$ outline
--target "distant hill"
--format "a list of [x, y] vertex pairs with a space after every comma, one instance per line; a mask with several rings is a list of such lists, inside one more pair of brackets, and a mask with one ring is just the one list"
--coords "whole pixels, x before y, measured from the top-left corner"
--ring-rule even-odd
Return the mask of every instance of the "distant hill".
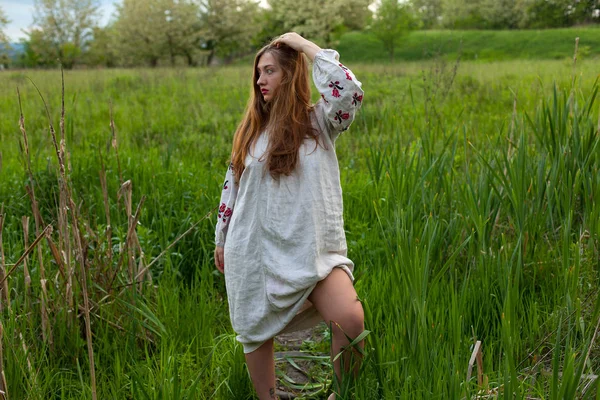
[[18, 55], [24, 52], [25, 48], [24, 44], [20, 43], [10, 43], [8, 46], [3, 44], [0, 44], [0, 53], [2, 53], [7, 52], [10, 58], [14, 59], [18, 57]]
[[[429, 59], [436, 55], [440, 55], [450, 59], [456, 58], [460, 53], [462, 60], [475, 60], [492, 61], [522, 59], [564, 59], [573, 57], [576, 37], [580, 37], [578, 58], [600, 58], [600, 26], [539, 30], [504, 30], [500, 31], [486, 30], [431, 30], [415, 31], [399, 39], [395, 49], [395, 58], [396, 62]], [[377, 63], [389, 61], [389, 57], [382, 44], [374, 35], [363, 32], [349, 32], [341, 36], [337, 48], [347, 61], [373, 62]]]

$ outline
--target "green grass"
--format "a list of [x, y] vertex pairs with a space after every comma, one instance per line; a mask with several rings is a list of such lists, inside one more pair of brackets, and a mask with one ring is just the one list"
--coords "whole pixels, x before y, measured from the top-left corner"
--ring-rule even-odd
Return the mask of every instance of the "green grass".
[[[583, 57], [576, 70], [575, 86], [571, 91], [573, 65], [562, 59], [550, 61], [528, 60], [460, 63], [454, 78], [454, 64], [441, 58], [424, 63], [349, 64], [364, 85], [366, 102], [351, 129], [339, 139], [336, 149], [340, 161], [349, 254], [356, 264], [356, 287], [366, 310], [367, 354], [359, 383], [352, 391], [356, 399], [403, 398], [441, 399], [473, 397], [479, 388], [465, 377], [474, 340], [483, 341], [486, 393], [505, 398], [573, 398], [597, 393], [595, 385], [586, 391], [579, 383], [581, 374], [596, 374], [600, 359], [597, 343], [591, 343], [600, 312], [598, 296], [600, 209], [599, 107], [594, 60]], [[121, 176], [132, 181], [134, 210], [142, 195], [147, 195], [137, 230], [147, 263], [216, 205], [234, 131], [246, 101], [251, 71], [246, 66], [219, 69], [71, 71], [66, 76], [66, 140], [70, 155], [69, 179], [81, 214], [93, 232], [104, 233], [107, 225], [99, 177], [101, 153], [106, 170], [113, 237], [110, 245], [117, 256], [122, 252], [129, 220], [117, 195]], [[105, 299], [100, 264], [90, 265], [90, 273], [98, 279], [92, 287], [92, 325], [98, 398], [253, 399], [241, 349], [229, 325], [223, 278], [213, 270], [213, 218], [202, 222], [152, 267], [153, 282]], [[54, 344], [43, 343], [40, 325], [40, 274], [37, 256], [28, 259], [32, 283], [26, 295], [22, 264], [9, 279], [12, 312], [2, 309], [4, 364], [10, 398], [89, 399], [91, 390], [85, 338], [80, 319], [71, 319], [61, 307], [64, 280], [44, 243], [44, 252]], [[7, 265], [14, 264], [24, 250], [21, 216], [33, 214], [23, 186], [28, 182], [19, 145], [18, 110], [15, 86], [21, 91], [37, 194], [45, 223], [56, 224], [58, 195], [57, 168], [41, 101], [27, 77], [37, 83], [50, 106], [57, 128], [60, 108], [60, 74], [52, 71], [9, 72], [0, 76], [1, 141], [0, 200], [7, 215], [2, 238]], [[121, 171], [111, 144], [108, 100], [113, 103]], [[106, 251], [107, 244], [94, 241], [86, 230], [91, 255]], [[117, 277], [120, 286], [129, 283], [126, 271]]]
[[[576, 36], [580, 38], [579, 47], [579, 58], [597, 58], [600, 54], [600, 28], [596, 27], [537, 30], [508, 30], [496, 31], [490, 30], [414, 31], [399, 39], [395, 47], [395, 61], [407, 61], [426, 60], [438, 55], [454, 59], [460, 54], [463, 60], [497, 61], [508, 60], [544, 60], [572, 58]], [[337, 47], [347, 60], [378, 63], [389, 62], [389, 56], [382, 45], [374, 35], [362, 32], [350, 32], [341, 36]]]

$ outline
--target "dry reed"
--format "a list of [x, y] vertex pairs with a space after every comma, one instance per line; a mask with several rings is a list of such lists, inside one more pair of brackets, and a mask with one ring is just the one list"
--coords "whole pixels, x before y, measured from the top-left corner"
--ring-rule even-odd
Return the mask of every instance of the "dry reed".
[[3, 327], [1, 319], [0, 322], [0, 400], [8, 400], [8, 390], [5, 376], [4, 372], [3, 361]]
[[3, 310], [3, 304], [6, 304], [6, 307], [10, 313], [10, 303], [9, 296], [8, 283], [6, 279], [7, 275], [5, 265], [5, 258], [3, 246], [3, 229], [5, 217], [4, 210], [4, 204], [0, 209], [0, 282], [0, 312], [4, 311]]
[[[95, 400], [98, 396], [96, 384], [92, 318], [119, 332], [131, 335], [141, 342], [157, 344], [146, 324], [136, 322], [137, 303], [146, 302], [153, 292], [143, 290], [152, 279], [151, 268], [173, 246], [213, 213], [214, 209], [179, 236], [157, 256], [147, 261], [136, 230], [141, 217], [145, 195], [135, 205], [132, 181], [123, 179], [118, 153], [117, 133], [110, 106], [111, 146], [115, 153], [120, 184], [117, 194], [117, 205], [122, 200], [123, 210], [127, 218], [126, 234], [120, 243], [118, 252], [113, 247], [115, 229], [112, 224], [109, 189], [104, 161], [100, 152], [101, 168], [99, 178], [103, 198], [106, 227], [96, 232], [93, 225], [82, 217], [83, 202], [78, 203], [72, 190], [70, 158], [65, 133], [64, 77], [62, 77], [60, 127], [58, 133], [54, 127], [48, 105], [38, 87], [32, 82], [43, 103], [47, 119], [49, 136], [56, 156], [56, 181], [58, 185], [58, 197], [49, 223], [44, 221], [39, 199], [47, 195], [41, 191], [32, 169], [29, 141], [18, 88], [20, 141], [27, 181], [24, 188], [29, 199], [33, 216], [20, 216], [24, 250], [8, 271], [2, 243], [2, 232], [6, 217], [3, 206], [0, 210], [0, 310], [18, 318], [27, 317], [33, 330], [16, 326], [9, 345], [17, 352], [23, 352], [22, 358], [28, 377], [28, 394], [42, 390], [38, 378], [39, 371], [37, 354], [45, 351], [50, 360], [72, 335], [81, 335], [86, 341], [91, 398]], [[12, 290], [20, 300], [14, 310], [10, 310], [9, 280], [13, 280], [15, 288], [25, 287], [23, 291]], [[8, 399], [2, 363], [0, 364], [0, 400]], [[142, 296], [132, 296], [123, 288], [132, 288]], [[0, 331], [0, 362], [3, 342]], [[119, 307], [125, 301], [130, 307]], [[100, 311], [104, 308], [109, 308], [109, 313]], [[29, 224], [33, 218], [35, 229]], [[79, 355], [74, 358], [79, 366]], [[35, 324], [41, 325], [41, 329], [36, 329]], [[35, 251], [38, 257], [30, 257]], [[148, 318], [142, 312], [141, 319]], [[37, 335], [42, 339], [38, 344]], [[34, 283], [38, 278], [40, 285]]]
[[[35, 232], [38, 237], [41, 233], [41, 229], [44, 224], [38, 205], [35, 194], [35, 188], [33, 174], [31, 168], [31, 162], [27, 135], [25, 125], [25, 120], [22, 108], [20, 93], [17, 87], [17, 94], [20, 114], [19, 121], [19, 126], [23, 140], [23, 144], [22, 148], [25, 156], [26, 167], [26, 171], [29, 178], [29, 183], [25, 188], [31, 202], [35, 225]], [[45, 268], [43, 258], [42, 246], [37, 248], [38, 263], [40, 273], [41, 295], [41, 315], [42, 335], [43, 341], [51, 346], [53, 342], [48, 319], [48, 311], [47, 307], [48, 295], [46, 286], [47, 282], [45, 275]], [[46, 240], [51, 241], [48, 235]]]

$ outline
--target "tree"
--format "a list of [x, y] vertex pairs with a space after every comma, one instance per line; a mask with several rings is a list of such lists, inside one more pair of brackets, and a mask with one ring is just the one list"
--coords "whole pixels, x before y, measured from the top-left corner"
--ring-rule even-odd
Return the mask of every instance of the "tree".
[[600, 22], [600, 0], [580, 0], [574, 4], [574, 12], [576, 20], [575, 23], [581, 23]]
[[203, 27], [203, 48], [209, 51], [207, 63], [211, 63], [216, 55], [231, 59], [237, 55], [242, 55], [251, 50], [254, 39], [259, 33], [260, 29], [258, 2], [250, 0], [203, 0], [201, 4]]
[[31, 29], [28, 33], [28, 39], [22, 39], [23, 51], [19, 58], [18, 64], [23, 67], [29, 68], [54, 66], [57, 64], [59, 57], [57, 48], [47, 38], [44, 32], [39, 29]]
[[285, 31], [284, 26], [284, 22], [278, 18], [270, 7], [266, 8], [260, 8], [258, 12], [258, 18], [261, 23], [261, 29], [255, 37], [252, 45], [259, 48], [261, 47], [270, 41], [276, 36]]
[[467, 28], [485, 28], [483, 19], [481, 17], [480, 12], [482, 8], [482, 0], [471, 0], [467, 1], [463, 0], [442, 0], [442, 18], [441, 22], [443, 27], [454, 29]]
[[[342, 6], [346, 3], [342, 0], [269, 0], [269, 4], [272, 10], [273, 16], [276, 20], [280, 21], [284, 31], [294, 31], [308, 39], [321, 43], [326, 46], [331, 46], [334, 41], [334, 33], [344, 22]], [[275, 34], [280, 34], [285, 32], [278, 32]]]
[[288, 31], [294, 31], [307, 38], [325, 46], [333, 46], [341, 34], [348, 30], [364, 30], [369, 24], [372, 17], [372, 12], [369, 7], [373, 0], [304, 0], [300, 1], [292, 0], [269, 0], [269, 9], [265, 11], [264, 25], [260, 35], [262, 42]]
[[372, 18], [372, 12], [369, 8], [370, 4], [374, 2], [371, 0], [347, 0], [340, 3], [340, 12], [342, 16], [342, 23], [344, 27], [350, 30], [355, 30], [359, 31], [364, 29], [370, 22]]
[[5, 26], [10, 22], [6, 15], [5, 14], [2, 8], [0, 6], [0, 45], [3, 44], [8, 44], [9, 40], [7, 36], [4, 32]]
[[204, 34], [201, 19], [201, 5], [191, 0], [124, 0], [122, 4], [117, 6], [117, 18], [114, 24], [114, 33], [117, 39], [115, 44], [120, 64], [129, 65], [137, 65], [144, 64], [154, 67], [158, 65], [161, 60], [166, 60], [172, 65], [176, 65], [178, 58], [183, 58], [188, 65], [195, 65]]
[[117, 4], [116, 9], [115, 33], [118, 39], [115, 44], [120, 64], [130, 66], [144, 64], [155, 67], [163, 54], [166, 46], [165, 41], [165, 11], [158, 0], [124, 0], [122, 4]]
[[395, 48], [402, 36], [418, 26], [418, 22], [414, 16], [410, 4], [405, 2], [401, 3], [397, 0], [380, 0], [379, 4], [372, 23], [371, 30], [374, 34], [383, 44], [390, 57], [390, 59], [393, 63]]
[[177, 1], [169, 0], [171, 10], [168, 20], [168, 28], [166, 32], [167, 41], [170, 59], [172, 66], [175, 62], [175, 57], [179, 56], [183, 57], [189, 66], [195, 66], [198, 62], [198, 54], [202, 41], [204, 35], [201, 18], [200, 6], [190, 0], [184, 1]]
[[413, 0], [413, 6], [415, 10], [416, 14], [420, 20], [423, 28], [428, 29], [433, 28], [439, 25], [442, 14], [442, 0]]
[[4, 32], [4, 27], [10, 22], [4, 13], [4, 12], [0, 6], [0, 65], [5, 65], [9, 64], [10, 60], [8, 52], [10, 48], [9, 38], [7, 36]]
[[243, 0], [125, 0], [117, 8], [117, 17], [114, 28], [117, 38], [117, 53], [121, 64], [136, 65], [143, 63], [154, 67], [166, 60], [172, 65], [183, 60], [189, 65], [196, 65], [203, 57], [208, 64], [217, 55], [228, 58], [245, 53], [251, 48], [252, 40], [260, 28], [256, 19], [259, 7], [257, 1]]
[[37, 35], [41, 34], [45, 42], [51, 45], [65, 68], [71, 68], [80, 61], [81, 56], [92, 37], [93, 28], [97, 26], [100, 16], [97, 0], [35, 0], [34, 23], [36, 28], [31, 31]]
[[528, 17], [527, 23], [528, 27], [535, 28], [546, 28], [565, 27], [570, 26], [576, 22], [576, 3], [571, 0], [528, 0], [527, 18]]
[[492, 29], [504, 29], [508, 28], [511, 29], [519, 27], [519, 18], [518, 7], [515, 0], [481, 0], [479, 11], [481, 18], [485, 23], [485, 28]]
[[92, 32], [93, 38], [85, 54], [84, 59], [86, 65], [94, 66], [115, 67], [117, 64], [117, 55], [115, 49], [116, 34], [115, 34], [113, 24], [106, 27], [95, 27]]

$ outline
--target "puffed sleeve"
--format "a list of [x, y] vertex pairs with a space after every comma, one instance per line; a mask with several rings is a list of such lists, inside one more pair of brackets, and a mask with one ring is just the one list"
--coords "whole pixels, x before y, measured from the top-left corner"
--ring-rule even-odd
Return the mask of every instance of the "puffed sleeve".
[[364, 93], [361, 88], [362, 84], [349, 69], [339, 62], [339, 52], [329, 49], [325, 49], [318, 52], [315, 56], [313, 66], [313, 78], [316, 88], [322, 96], [315, 108], [318, 117], [324, 124], [333, 140], [343, 131], [347, 130], [354, 119], [356, 113], [362, 104]]
[[237, 198], [238, 188], [234, 178], [233, 164], [230, 164], [226, 173], [225, 180], [223, 185], [218, 213], [218, 218], [215, 231], [215, 242], [216, 246], [223, 247], [225, 242], [230, 220], [232, 216], [236, 199]]

